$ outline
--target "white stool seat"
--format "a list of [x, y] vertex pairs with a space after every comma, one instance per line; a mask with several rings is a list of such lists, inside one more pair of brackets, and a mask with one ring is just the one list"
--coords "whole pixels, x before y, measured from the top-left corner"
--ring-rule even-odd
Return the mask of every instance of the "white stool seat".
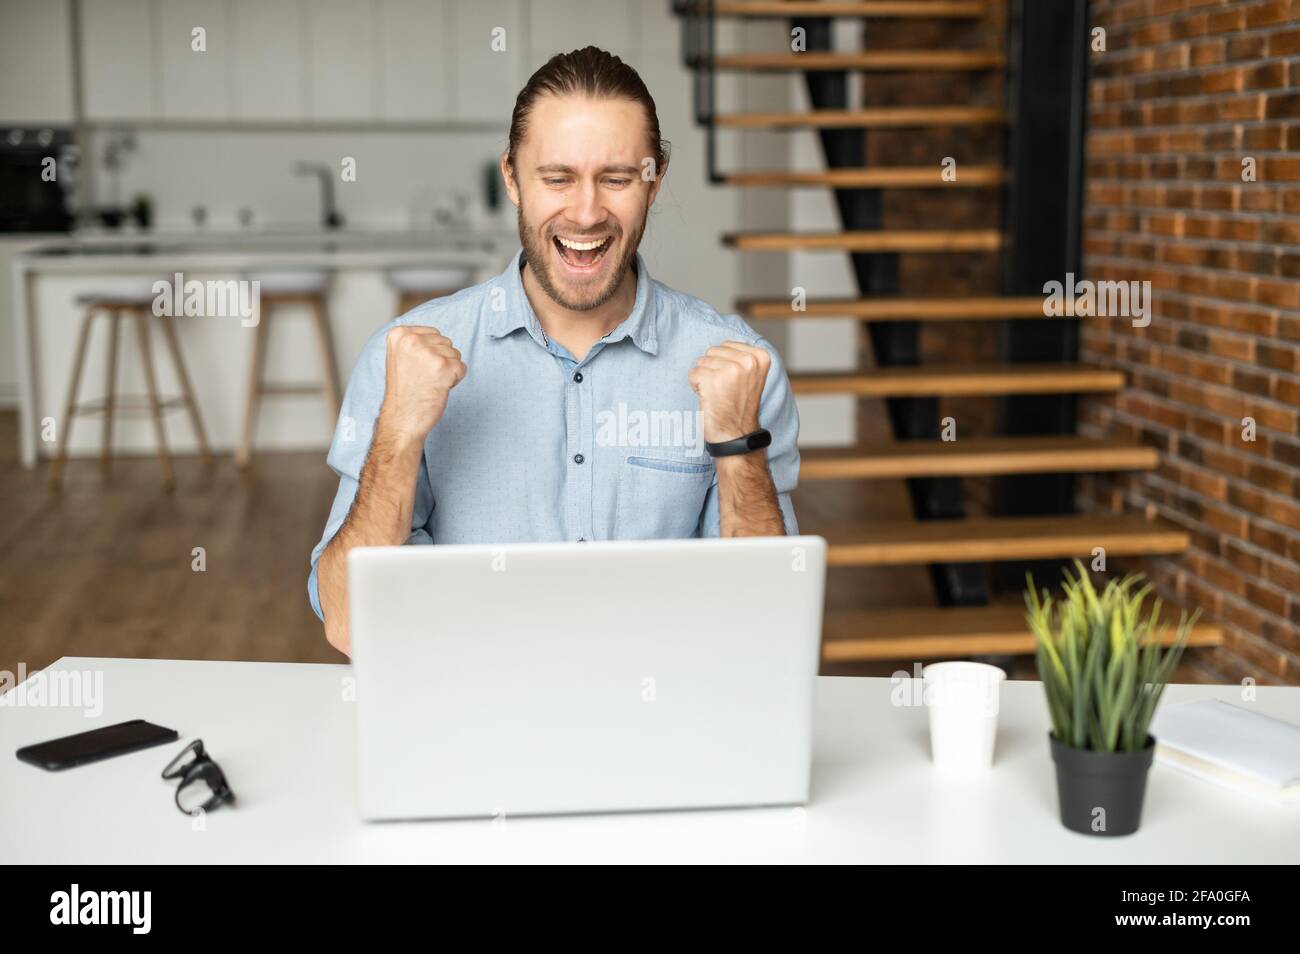
[[461, 265], [431, 265], [393, 268], [387, 272], [388, 281], [398, 292], [423, 292], [442, 291], [450, 289], [458, 290], [471, 284], [474, 273], [472, 267]]
[[245, 280], [259, 282], [259, 294], [264, 295], [287, 294], [314, 294], [321, 293], [326, 289], [329, 278], [328, 272], [319, 269], [303, 268], [299, 269], [287, 268], [249, 272], [243, 275]]
[[152, 277], [125, 277], [118, 279], [110, 279], [79, 294], [76, 299], [78, 304], [106, 303], [126, 305], [151, 305], [157, 296], [153, 286], [159, 279]]

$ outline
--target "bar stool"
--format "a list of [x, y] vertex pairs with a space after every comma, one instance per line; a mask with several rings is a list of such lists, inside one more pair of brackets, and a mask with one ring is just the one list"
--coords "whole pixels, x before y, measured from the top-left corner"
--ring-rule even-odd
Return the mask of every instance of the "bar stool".
[[[330, 276], [325, 270], [304, 268], [262, 271], [244, 274], [246, 280], [260, 282], [257, 300], [258, 317], [248, 384], [243, 432], [236, 454], [236, 463], [242, 470], [250, 466], [253, 440], [262, 396], [320, 394], [326, 399], [329, 422], [332, 431], [341, 407], [341, 389], [326, 304]], [[322, 368], [322, 380], [317, 383], [264, 383], [263, 376], [271, 322], [277, 308], [288, 305], [304, 305], [309, 309], [317, 340]]]
[[391, 268], [387, 273], [388, 282], [399, 294], [397, 313], [399, 316], [431, 299], [453, 294], [471, 284], [474, 273], [472, 267], [457, 265], [421, 265]]
[[[63, 424], [50, 472], [50, 482], [53, 489], [60, 490], [73, 420], [78, 416], [101, 414], [103, 419], [100, 459], [100, 469], [105, 475], [111, 471], [113, 423], [118, 412], [145, 412], [152, 417], [165, 492], [175, 488], [174, 472], [168, 449], [162, 411], [182, 406], [187, 409], [205, 469], [212, 469], [212, 459], [191, 383], [179, 347], [171, 316], [158, 317], [181, 391], [179, 396], [164, 398], [159, 396], [149, 332], [155, 296], [151, 279], [84, 294], [76, 300], [84, 310], [65, 409]], [[97, 401], [77, 403], [92, 325], [97, 317], [107, 318], [109, 325], [105, 397]], [[126, 318], [134, 323], [146, 388], [145, 396], [124, 396], [116, 393], [117, 356], [120, 324]]]

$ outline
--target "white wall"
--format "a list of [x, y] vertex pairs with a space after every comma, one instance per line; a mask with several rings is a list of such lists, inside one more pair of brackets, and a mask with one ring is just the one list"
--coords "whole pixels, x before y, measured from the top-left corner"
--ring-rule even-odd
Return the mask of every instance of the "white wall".
[[[345, 156], [355, 160], [356, 181], [344, 182], [336, 170], [334, 185], [335, 198], [349, 228], [405, 230], [414, 226], [414, 210], [425, 207], [422, 228], [432, 227], [432, 202], [439, 191], [461, 191], [478, 196], [481, 166], [497, 161], [505, 142], [505, 132], [434, 132], [212, 131], [143, 130], [135, 132], [136, 147], [128, 156], [117, 187], [120, 200], [128, 202], [138, 193], [148, 193], [154, 200], [158, 228], [169, 231], [194, 229], [191, 209], [202, 204], [208, 212], [206, 231], [239, 231], [239, 209], [251, 209], [256, 229], [307, 228], [321, 224], [320, 185], [314, 176], [294, 176], [290, 169], [296, 160], [321, 161], [338, 171]], [[102, 170], [97, 175], [98, 192], [106, 199], [114, 190], [112, 177]], [[101, 157], [110, 133], [92, 135], [95, 154]]]

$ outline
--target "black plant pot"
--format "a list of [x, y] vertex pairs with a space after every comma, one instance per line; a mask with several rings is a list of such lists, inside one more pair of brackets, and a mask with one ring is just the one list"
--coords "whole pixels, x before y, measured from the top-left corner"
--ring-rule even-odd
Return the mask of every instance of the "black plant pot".
[[1132, 834], [1139, 828], [1148, 772], [1153, 760], [1155, 739], [1148, 735], [1145, 746], [1140, 751], [1108, 753], [1074, 748], [1061, 743], [1049, 732], [1049, 740], [1056, 772], [1060, 814], [1063, 825], [1072, 831], [1095, 836], [1118, 836]]

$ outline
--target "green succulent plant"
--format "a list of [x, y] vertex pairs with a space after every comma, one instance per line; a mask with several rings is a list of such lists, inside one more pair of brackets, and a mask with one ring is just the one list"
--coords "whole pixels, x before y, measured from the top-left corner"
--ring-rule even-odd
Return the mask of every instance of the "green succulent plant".
[[1039, 596], [1031, 574], [1027, 574], [1026, 618], [1036, 640], [1036, 664], [1045, 691], [1055, 739], [1071, 747], [1102, 752], [1131, 752], [1144, 748], [1149, 725], [1163, 691], [1178, 664], [1200, 611], [1181, 615], [1176, 637], [1162, 653], [1159, 623], [1162, 605], [1158, 597], [1149, 616], [1142, 617], [1142, 606], [1153, 587], [1150, 582], [1133, 592], [1144, 577], [1136, 573], [1109, 582], [1099, 596], [1083, 564], [1076, 559], [1077, 578], [1064, 571], [1063, 596], [1056, 603], [1044, 588]]

